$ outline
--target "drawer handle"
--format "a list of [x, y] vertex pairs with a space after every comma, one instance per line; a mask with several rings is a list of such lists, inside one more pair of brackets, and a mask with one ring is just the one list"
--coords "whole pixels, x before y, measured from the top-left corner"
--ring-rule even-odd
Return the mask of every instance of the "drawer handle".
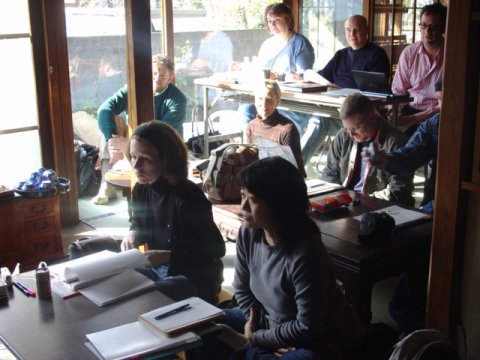
[[45, 211], [46, 210], [46, 206], [44, 204], [40, 204], [40, 205], [33, 206], [31, 209], [32, 213], [41, 213]]
[[34, 244], [34, 250], [36, 251], [40, 251], [48, 249], [49, 245], [48, 243], [42, 243], [38, 244]]
[[48, 221], [44, 220], [33, 224], [34, 231], [35, 230], [42, 230], [47, 228], [49, 223]]

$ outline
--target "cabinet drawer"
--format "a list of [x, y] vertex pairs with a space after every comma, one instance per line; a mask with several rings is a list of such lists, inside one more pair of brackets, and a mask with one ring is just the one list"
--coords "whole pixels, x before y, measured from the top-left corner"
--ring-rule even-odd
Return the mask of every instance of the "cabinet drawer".
[[17, 251], [7, 252], [2, 251], [1, 253], [0, 251], [0, 267], [8, 267], [10, 271], [13, 271], [17, 262], [21, 262], [22, 258], [22, 257], [21, 253]]
[[26, 238], [28, 239], [33, 237], [40, 233], [55, 233], [56, 226], [55, 225], [55, 220], [54, 216], [48, 216], [46, 217], [38, 218], [31, 220], [25, 221]]
[[56, 253], [55, 244], [56, 246], [56, 236], [53, 232], [52, 234], [47, 234], [42, 236], [38, 236], [26, 240], [24, 246], [25, 251], [28, 255], [26, 258], [34, 259], [37, 258], [41, 260], [43, 256], [48, 256], [52, 254]]
[[23, 213], [25, 217], [26, 218], [34, 216], [41, 216], [48, 215], [52, 213], [53, 213], [54, 207], [54, 203], [53, 199], [49, 200], [43, 199], [35, 201], [31, 200], [27, 204], [23, 206]]
[[15, 216], [15, 212], [13, 207], [6, 208], [0, 209], [0, 254], [17, 249], [23, 241], [23, 226], [21, 221], [22, 220]]

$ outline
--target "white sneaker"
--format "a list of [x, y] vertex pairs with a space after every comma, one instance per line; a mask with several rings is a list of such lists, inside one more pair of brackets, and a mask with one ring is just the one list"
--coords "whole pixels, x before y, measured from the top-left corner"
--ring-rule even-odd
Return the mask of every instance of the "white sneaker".
[[91, 203], [92, 202], [97, 205], [107, 205], [109, 201], [116, 198], [117, 197], [117, 193], [114, 187], [106, 183], [103, 183], [100, 188], [98, 194], [91, 199]]

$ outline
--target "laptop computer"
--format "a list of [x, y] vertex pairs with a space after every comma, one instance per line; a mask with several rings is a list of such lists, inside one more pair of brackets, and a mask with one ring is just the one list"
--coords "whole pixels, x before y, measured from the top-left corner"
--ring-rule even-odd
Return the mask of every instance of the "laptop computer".
[[394, 96], [391, 90], [391, 87], [384, 73], [380, 72], [370, 72], [366, 71], [352, 70], [352, 76], [353, 76], [358, 88], [363, 95], [371, 97], [390, 98]]
[[384, 73], [380, 72], [370, 72], [366, 71], [352, 70], [352, 75], [357, 85], [357, 89], [349, 88], [345, 88], [329, 91], [323, 94], [337, 97], [348, 96], [356, 93], [360, 93], [368, 97], [373, 97], [387, 99], [398, 97], [392, 93], [390, 85]]

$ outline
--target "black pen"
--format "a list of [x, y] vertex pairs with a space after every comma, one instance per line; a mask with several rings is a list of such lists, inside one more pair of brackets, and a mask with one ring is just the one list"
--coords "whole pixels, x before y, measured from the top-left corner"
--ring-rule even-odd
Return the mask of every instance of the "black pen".
[[190, 308], [190, 303], [189, 305], [188, 303], [183, 305], [159, 315], [155, 316], [154, 320], [159, 320], [170, 316], [182, 311], [186, 310]]

